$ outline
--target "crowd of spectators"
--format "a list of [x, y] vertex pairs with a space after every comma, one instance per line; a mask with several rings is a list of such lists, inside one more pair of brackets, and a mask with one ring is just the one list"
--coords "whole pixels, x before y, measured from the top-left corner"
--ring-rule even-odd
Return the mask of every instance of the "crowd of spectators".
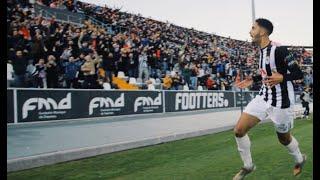
[[[136, 78], [148, 83], [149, 78], [160, 79], [163, 85], [163, 89], [182, 89], [186, 86], [190, 89], [196, 89], [200, 86], [210, 90], [238, 90], [234, 86], [235, 79], [239, 78], [240, 66], [245, 75], [253, 75], [257, 73], [258, 65], [259, 48], [250, 43], [182, 27], [166, 22], [161, 22], [138, 15], [123, 12], [119, 9], [113, 9], [106, 6], [102, 7], [77, 1], [49, 0], [37, 0], [36, 3], [55, 8], [66, 9], [73, 12], [82, 13], [114, 27], [126, 27], [121, 29], [114, 28], [112, 33], [88, 20], [81, 27], [73, 24], [60, 23], [53, 17], [49, 20], [39, 16], [35, 16], [33, 5], [26, 0], [7, 0], [8, 41], [7, 48], [8, 53], [7, 70], [8, 87], [60, 88], [103, 88], [103, 83], [110, 83], [112, 88], [117, 88], [112, 81], [112, 76], [116, 76], [121, 70], [126, 76]], [[293, 57], [297, 59], [305, 72], [304, 81], [297, 81], [295, 88], [299, 88], [304, 85], [312, 87], [313, 82], [312, 67], [307, 66], [313, 63], [312, 55], [302, 48], [295, 48], [290, 51]], [[252, 84], [250, 90], [259, 90], [260, 84]]]

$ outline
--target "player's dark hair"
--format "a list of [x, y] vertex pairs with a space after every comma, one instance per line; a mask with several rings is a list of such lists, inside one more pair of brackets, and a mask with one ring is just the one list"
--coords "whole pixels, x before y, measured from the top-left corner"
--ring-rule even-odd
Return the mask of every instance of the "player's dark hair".
[[260, 26], [264, 28], [268, 31], [268, 35], [270, 35], [273, 31], [273, 25], [269, 20], [261, 18], [257, 19], [256, 18], [256, 23]]

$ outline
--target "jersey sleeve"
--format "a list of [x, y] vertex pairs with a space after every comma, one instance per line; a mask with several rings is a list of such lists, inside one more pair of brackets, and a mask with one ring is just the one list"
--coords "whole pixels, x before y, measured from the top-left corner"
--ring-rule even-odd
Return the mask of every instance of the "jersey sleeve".
[[[289, 81], [301, 79], [303, 78], [303, 73], [300, 68], [296, 59], [294, 59], [293, 55], [288, 51], [286, 47], [280, 46], [282, 47], [277, 47], [277, 49], [275, 51], [275, 57], [277, 68], [277, 70], [279, 66], [280, 70], [279, 73], [283, 75], [283, 80], [285, 81]], [[289, 73], [285, 71], [289, 69]]]

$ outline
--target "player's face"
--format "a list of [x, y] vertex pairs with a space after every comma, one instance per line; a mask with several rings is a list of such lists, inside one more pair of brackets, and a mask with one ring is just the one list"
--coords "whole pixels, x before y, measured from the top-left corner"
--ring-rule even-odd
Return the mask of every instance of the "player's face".
[[252, 38], [252, 42], [255, 43], [259, 42], [260, 40], [260, 36], [261, 38], [260, 33], [261, 29], [260, 28], [256, 22], [255, 22], [252, 27], [250, 31], [250, 33], [249, 33]]

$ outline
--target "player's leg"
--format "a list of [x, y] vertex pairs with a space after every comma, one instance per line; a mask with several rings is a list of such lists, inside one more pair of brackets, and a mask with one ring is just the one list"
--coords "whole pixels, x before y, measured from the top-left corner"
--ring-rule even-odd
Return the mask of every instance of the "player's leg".
[[251, 144], [249, 137], [247, 133], [250, 129], [260, 122], [260, 120], [256, 117], [245, 112], [243, 112], [240, 117], [240, 118], [235, 127], [234, 130], [235, 137], [239, 153], [244, 165], [241, 169], [233, 178], [233, 180], [240, 180], [242, 179], [248, 174], [255, 170], [255, 166], [253, 163], [250, 150]]
[[239, 137], [244, 137], [248, 131], [258, 123], [261, 121], [256, 117], [245, 112], [243, 112], [240, 117], [235, 127], [234, 128], [234, 132], [235, 136], [241, 138]]
[[305, 155], [300, 152], [299, 145], [298, 141], [290, 134], [290, 132], [285, 133], [281, 133], [277, 132], [277, 135], [280, 143], [286, 147], [291, 155], [293, 156], [296, 164], [295, 164], [294, 168], [293, 173], [295, 176], [301, 173], [302, 169], [302, 167], [304, 164], [306, 160], [306, 155]]
[[241, 115], [234, 129], [235, 138], [236, 140], [239, 152], [244, 165], [238, 173], [234, 176], [233, 180], [240, 180], [242, 179], [248, 174], [255, 170], [255, 166], [252, 161], [251, 153], [250, 149], [251, 143], [247, 133], [250, 129], [260, 122], [266, 119], [267, 114], [266, 112], [268, 108], [265, 101], [260, 96], [256, 96], [246, 107], [244, 111]]
[[246, 168], [248, 168], [252, 167], [252, 161], [250, 149], [251, 144], [247, 132], [258, 123], [266, 118], [266, 113], [267, 107], [265, 101], [259, 96], [258, 96], [252, 100], [246, 107], [244, 111], [241, 115], [234, 129], [235, 138], [237, 143], [239, 152], [242, 160], [243, 160], [245, 169]]
[[275, 126], [278, 138], [280, 143], [286, 147], [291, 155], [292, 155], [294, 159], [296, 164], [295, 165], [293, 172], [294, 175], [297, 175], [301, 173], [302, 167], [307, 157], [300, 152], [299, 144], [295, 137], [291, 135], [290, 131], [293, 127], [293, 110], [292, 108], [288, 108], [286, 109], [274, 109], [271, 119], [275, 124]]
[[258, 124], [260, 120], [256, 117], [245, 112], [243, 112], [240, 117], [234, 129], [235, 138], [237, 143], [238, 149], [239, 152], [245, 168], [250, 168], [253, 166], [251, 154], [250, 149], [251, 143], [248, 135], [247, 134], [248, 131], [257, 124]]
[[277, 135], [280, 143], [286, 147], [291, 155], [294, 157], [296, 163], [301, 163], [303, 160], [303, 158], [299, 148], [299, 144], [297, 140], [292, 136], [290, 132], [282, 133], [277, 132]]
[[277, 135], [280, 143], [286, 147], [288, 150], [290, 155], [291, 154], [294, 158], [296, 163], [300, 163], [304, 160], [303, 159], [302, 155], [300, 151], [298, 141], [289, 133], [291, 132], [277, 132]]

